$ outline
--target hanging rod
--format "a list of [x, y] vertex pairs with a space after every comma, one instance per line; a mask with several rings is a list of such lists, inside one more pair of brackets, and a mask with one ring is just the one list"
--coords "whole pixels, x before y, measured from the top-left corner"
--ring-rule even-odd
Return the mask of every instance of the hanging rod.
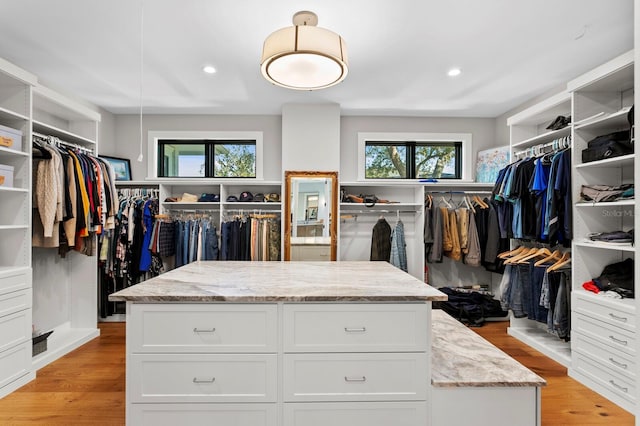
[[49, 135], [42, 134], [37, 132], [32, 132], [32, 136], [42, 139], [50, 143], [63, 145], [75, 148], [76, 149], [88, 152], [93, 153], [92, 149], [73, 143], [68, 142], [60, 139], [56, 137]]
[[427, 194], [459, 194], [457, 195], [464, 194], [469, 194], [473, 195], [478, 194], [490, 194], [493, 192], [490, 190], [472, 190], [468, 191], [462, 190], [457, 190], [455, 191], [427, 191]]
[[553, 150], [559, 150], [572, 147], [572, 140], [571, 136], [567, 136], [562, 138], [553, 140], [553, 141], [546, 143], [533, 146], [521, 151], [512, 154], [516, 157], [525, 154], [529, 154], [533, 155], [537, 151], [541, 153], [544, 148], [553, 147]]
[[406, 214], [411, 213], [415, 214], [416, 213], [421, 213], [421, 210], [387, 210], [373, 209], [371, 210], [342, 210], [341, 215], [368, 214], [394, 213], [401, 213]]

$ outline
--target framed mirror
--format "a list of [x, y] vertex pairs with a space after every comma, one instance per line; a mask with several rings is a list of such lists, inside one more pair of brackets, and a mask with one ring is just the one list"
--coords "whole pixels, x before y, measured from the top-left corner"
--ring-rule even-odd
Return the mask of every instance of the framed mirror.
[[317, 261], [321, 260], [332, 261], [337, 260], [337, 230], [338, 190], [338, 172], [298, 171], [285, 171], [284, 224], [284, 261]]

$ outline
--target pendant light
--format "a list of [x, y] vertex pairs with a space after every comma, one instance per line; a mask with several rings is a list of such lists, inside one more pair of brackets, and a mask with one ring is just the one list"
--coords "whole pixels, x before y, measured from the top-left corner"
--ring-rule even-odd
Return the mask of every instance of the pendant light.
[[300, 11], [293, 15], [293, 27], [287, 27], [276, 31], [267, 37], [264, 43], [261, 64], [262, 75], [270, 82], [281, 87], [297, 90], [315, 90], [330, 87], [341, 82], [347, 76], [348, 68], [346, 45], [341, 36], [329, 30], [317, 27], [318, 19], [315, 13], [307, 11]]

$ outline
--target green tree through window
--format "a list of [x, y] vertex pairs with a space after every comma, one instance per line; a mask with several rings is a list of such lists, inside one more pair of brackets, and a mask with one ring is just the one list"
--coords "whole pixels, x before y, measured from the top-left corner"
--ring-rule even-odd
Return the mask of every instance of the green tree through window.
[[420, 178], [457, 179], [461, 178], [461, 142], [365, 142], [365, 179], [411, 179]]

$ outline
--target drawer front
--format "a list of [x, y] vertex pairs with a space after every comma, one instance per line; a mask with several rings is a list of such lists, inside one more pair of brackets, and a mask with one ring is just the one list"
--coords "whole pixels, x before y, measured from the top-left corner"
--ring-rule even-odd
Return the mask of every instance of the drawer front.
[[2, 387], [21, 377], [30, 372], [32, 360], [32, 344], [30, 340], [1, 352], [0, 353], [0, 387]]
[[362, 402], [358, 403], [284, 403], [284, 426], [317, 426], [321, 425], [342, 426], [364, 425], [369, 426], [414, 426], [418, 425], [425, 426], [429, 424], [427, 416], [427, 402], [387, 402], [371, 403]]
[[577, 371], [589, 377], [594, 381], [599, 384], [607, 390], [630, 401], [635, 401], [636, 390], [635, 381], [621, 375], [606, 367], [586, 356], [579, 353], [572, 357], [572, 365]]
[[131, 387], [131, 402], [275, 402], [277, 385], [277, 355], [229, 354], [188, 354], [184, 355], [162, 354], [147, 354], [139, 355], [133, 354], [128, 361], [128, 382]]
[[189, 353], [252, 352], [257, 353], [276, 352], [277, 312], [277, 305], [247, 304], [174, 304], [133, 304], [131, 315], [131, 338], [127, 340], [132, 346], [132, 352], [147, 353]]
[[31, 283], [30, 274], [27, 272], [22, 272], [0, 277], [0, 294], [2, 294], [16, 291], [26, 289], [31, 287]]
[[32, 289], [25, 289], [18, 291], [0, 295], [0, 317], [16, 312], [30, 308], [32, 301]]
[[581, 353], [597, 360], [600, 365], [604, 365], [621, 374], [635, 379], [636, 373], [636, 363], [633, 357], [611, 347], [611, 345], [605, 345], [580, 333], [572, 333], [572, 348]]
[[615, 301], [610, 301], [605, 298], [601, 297], [597, 300], [593, 300], [593, 298], [584, 295], [576, 298], [575, 310], [580, 313], [598, 320], [607, 322], [614, 326], [623, 328], [630, 331], [635, 331], [635, 315], [630, 308], [627, 310], [625, 306], [615, 305]]
[[276, 404], [132, 404], [127, 407], [129, 417], [127, 424], [138, 426], [174, 426], [178, 425], [199, 426], [276, 426]]
[[285, 354], [284, 359], [284, 401], [369, 401], [426, 400], [428, 377], [428, 353], [379, 353], [377, 354]]
[[425, 304], [284, 304], [284, 352], [409, 352], [426, 351], [430, 340], [430, 307]]
[[574, 323], [572, 327], [576, 331], [596, 340], [604, 344], [630, 355], [635, 356], [636, 351], [635, 346], [635, 334], [631, 332], [618, 328], [612, 326], [606, 323], [598, 321], [584, 315], [576, 314]]
[[31, 344], [31, 332], [32, 326], [31, 309], [27, 309], [15, 313], [0, 317], [0, 351], [3, 351], [27, 341]]

